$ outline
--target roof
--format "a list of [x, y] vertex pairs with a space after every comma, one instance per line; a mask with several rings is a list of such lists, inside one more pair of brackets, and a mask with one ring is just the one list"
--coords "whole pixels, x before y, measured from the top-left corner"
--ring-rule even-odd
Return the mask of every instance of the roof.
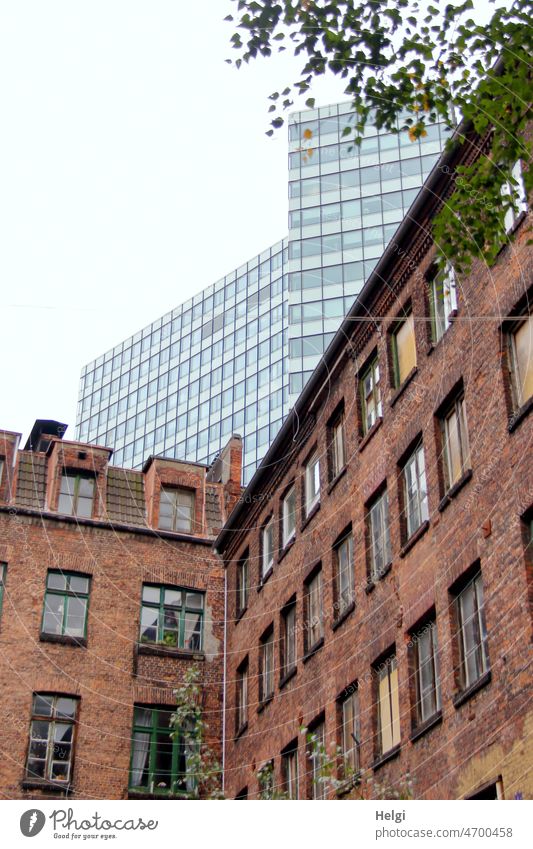
[[44, 510], [45, 506], [47, 471], [47, 463], [45, 455], [27, 451], [19, 452], [16, 497], [16, 504], [23, 506], [40, 510]]
[[115, 467], [109, 467], [107, 471], [107, 482], [106, 505], [108, 518], [112, 522], [121, 522], [131, 525], [146, 526], [146, 518], [144, 488], [144, 478], [142, 472]]

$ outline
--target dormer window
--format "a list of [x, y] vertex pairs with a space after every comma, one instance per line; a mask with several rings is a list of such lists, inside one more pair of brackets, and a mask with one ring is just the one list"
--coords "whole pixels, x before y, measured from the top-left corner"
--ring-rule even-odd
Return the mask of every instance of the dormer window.
[[161, 487], [159, 518], [159, 529], [187, 533], [192, 533], [194, 508], [194, 493], [188, 490], [180, 489], [174, 489]]
[[58, 512], [67, 515], [77, 516], [81, 518], [91, 518], [93, 511], [94, 494], [95, 484], [95, 477], [83, 474], [70, 472], [62, 474], [61, 481], [60, 492], [58, 506]]

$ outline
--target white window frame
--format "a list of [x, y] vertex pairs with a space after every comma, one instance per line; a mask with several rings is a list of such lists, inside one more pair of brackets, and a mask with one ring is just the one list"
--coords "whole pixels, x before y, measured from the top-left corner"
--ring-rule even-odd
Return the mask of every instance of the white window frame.
[[[285, 495], [282, 502], [282, 542], [284, 547], [295, 537], [296, 531], [296, 489], [293, 483]], [[293, 508], [291, 512], [289, 503], [292, 498]]]
[[450, 316], [457, 308], [457, 284], [456, 275], [453, 266], [448, 261], [443, 272], [435, 274], [433, 278], [430, 282], [430, 293], [432, 314], [433, 336], [434, 342], [438, 343], [451, 325]]
[[[362, 427], [363, 435], [367, 434], [382, 415], [382, 406], [380, 376], [379, 359], [376, 355], [360, 377], [360, 387], [362, 411]], [[366, 392], [365, 385], [368, 379], [370, 380], [369, 393]], [[373, 400], [369, 407], [369, 399]]]
[[[459, 675], [461, 689], [465, 690], [477, 682], [489, 669], [489, 664], [487, 644], [487, 636], [484, 619], [484, 596], [481, 572], [477, 572], [462, 590], [456, 594], [457, 629], [460, 662]], [[465, 616], [465, 600], [470, 593], [472, 596], [474, 611], [471, 617]], [[468, 660], [475, 655], [475, 661], [479, 673], [474, 677], [471, 673]], [[467, 636], [470, 624], [475, 632], [475, 639], [471, 646]]]
[[[337, 593], [338, 609], [336, 612], [336, 618], [342, 615], [353, 602], [355, 597], [353, 559], [353, 535], [351, 530], [335, 546]], [[344, 563], [344, 554], [347, 550], [346, 561]]]
[[[404, 495], [404, 505], [407, 533], [407, 541], [429, 518], [429, 509], [423, 445], [421, 443], [412, 453], [404, 465], [402, 472]], [[417, 486], [410, 489], [409, 481]]]
[[[341, 733], [341, 748], [346, 773], [347, 769], [353, 774], [357, 773], [360, 767], [360, 716], [359, 693], [356, 687], [352, 692], [342, 700], [341, 705], [342, 720]], [[351, 718], [349, 714], [349, 708], [351, 708]]]
[[[442, 419], [443, 449], [444, 464], [447, 490], [451, 489], [461, 478], [470, 467], [470, 454], [464, 397], [462, 392], [455, 400]], [[450, 450], [452, 427], [457, 429], [457, 442], [459, 450], [460, 472], [458, 476], [454, 477]]]
[[[438, 656], [437, 629], [435, 620], [430, 620], [411, 637], [414, 644], [414, 649], [416, 696], [416, 717], [417, 725], [421, 725], [437, 714], [441, 708], [441, 701]], [[424, 685], [424, 666], [430, 667], [431, 683], [430, 688]], [[427, 649], [425, 658], [423, 655], [424, 645]], [[431, 704], [428, 708], [428, 698]]]
[[305, 506], [306, 516], [308, 516], [313, 508], [320, 502], [320, 460], [318, 452], [314, 452], [305, 467]]
[[262, 578], [264, 578], [273, 567], [274, 561], [274, 518], [272, 515], [265, 525], [262, 530], [262, 558], [261, 562], [262, 566]]
[[[370, 579], [373, 583], [380, 579], [384, 571], [392, 561], [390, 538], [389, 511], [388, 490], [384, 489], [368, 506], [368, 528]], [[378, 552], [382, 553], [384, 563], [378, 564], [377, 559]], [[379, 536], [374, 531], [379, 530]], [[379, 546], [376, 541], [379, 537]]]
[[342, 413], [331, 427], [331, 450], [332, 479], [335, 479], [340, 473], [344, 467], [346, 462], [345, 451], [344, 416]]
[[507, 209], [504, 219], [505, 234], [509, 234], [513, 229], [518, 219], [523, 212], [527, 212], [528, 208], [527, 197], [523, 177], [521, 160], [517, 160], [512, 169], [511, 173], [517, 185], [513, 186], [510, 182], [506, 182], [501, 189], [501, 193], [503, 197], [512, 196], [516, 204], [516, 209], [512, 206]]

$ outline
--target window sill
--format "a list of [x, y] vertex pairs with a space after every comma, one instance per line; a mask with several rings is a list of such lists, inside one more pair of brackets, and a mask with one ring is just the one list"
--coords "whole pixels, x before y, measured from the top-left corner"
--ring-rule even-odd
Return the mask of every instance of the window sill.
[[22, 789], [37, 789], [59, 793], [68, 793], [72, 785], [67, 782], [57, 782], [41, 779], [24, 778], [21, 782]]
[[288, 682], [296, 675], [297, 671], [297, 666], [294, 666], [280, 679], [279, 684], [279, 690], [283, 689]]
[[234, 740], [238, 740], [240, 738], [244, 735], [248, 728], [248, 723], [246, 720], [246, 722], [242, 724], [235, 734]]
[[38, 639], [42, 642], [47, 642], [80, 647], [87, 647], [87, 639], [84, 637], [76, 637], [68, 635], [58, 635], [41, 632]]
[[442, 710], [439, 710], [431, 717], [413, 729], [409, 739], [413, 743], [427, 733], [434, 727], [442, 722]]
[[302, 660], [304, 664], [308, 662], [324, 645], [324, 637], [321, 637], [303, 656]]
[[380, 574], [372, 578], [368, 578], [366, 583], [365, 590], [366, 594], [370, 594], [374, 589], [378, 582], [382, 580], [392, 569], [392, 560], [381, 570]]
[[509, 433], [512, 433], [518, 426], [522, 421], [530, 412], [533, 408], [533, 395], [511, 416], [508, 426]]
[[257, 592], [260, 592], [272, 574], [273, 572], [273, 566], [271, 566], [263, 576], [262, 575], [260, 581], [258, 584], [257, 588]]
[[295, 534], [290, 538], [280, 551], [278, 557], [278, 563], [280, 563], [288, 553], [291, 549], [295, 543], [296, 539]]
[[466, 689], [459, 692], [452, 698], [452, 703], [456, 709], [466, 702], [478, 692], [490, 683], [491, 679], [491, 670], [488, 670], [475, 682]]
[[201, 651], [190, 650], [168, 646], [145, 643], [137, 643], [137, 654], [142, 655], [163, 656], [181, 659], [192, 659], [196, 661], [201, 661], [205, 660], [205, 654]]
[[438, 505], [438, 511], [442, 513], [460, 491], [472, 477], [473, 474], [472, 469], [467, 469], [453, 486], [447, 492]]
[[171, 800], [188, 799], [187, 792], [183, 791], [182, 793], [174, 791], [155, 793], [142, 790], [128, 789], [127, 794], [128, 799], [157, 800]]
[[404, 545], [401, 549], [399, 555], [402, 559], [406, 555], [419, 540], [419, 539], [425, 535], [430, 526], [429, 520], [425, 520], [419, 527], [411, 536]]
[[330, 494], [340, 480], [343, 478], [347, 471], [347, 466], [345, 465], [330, 482], [327, 489], [327, 493]]
[[311, 521], [320, 509], [321, 504], [319, 500], [311, 509], [304, 519], [301, 524], [301, 530], [302, 532]]
[[339, 615], [332, 623], [331, 626], [332, 630], [334, 631], [344, 623], [344, 622], [355, 609], [355, 601], [352, 601]]
[[257, 708], [257, 713], [260, 714], [274, 698], [274, 693], [272, 693], [266, 698], [260, 702]]
[[403, 382], [395, 391], [391, 397], [389, 401], [389, 406], [392, 408], [404, 392], [415, 376], [418, 371], [418, 367], [414, 366]]
[[398, 757], [401, 751], [401, 744], [397, 744], [397, 745], [384, 754], [377, 758], [372, 765], [372, 769], [376, 771], [384, 765], [390, 761]]
[[358, 451], [361, 452], [366, 446], [370, 441], [374, 435], [379, 429], [381, 426], [383, 421], [383, 417], [381, 416], [376, 419], [376, 420], [372, 426], [367, 432], [360, 442], [358, 447]]

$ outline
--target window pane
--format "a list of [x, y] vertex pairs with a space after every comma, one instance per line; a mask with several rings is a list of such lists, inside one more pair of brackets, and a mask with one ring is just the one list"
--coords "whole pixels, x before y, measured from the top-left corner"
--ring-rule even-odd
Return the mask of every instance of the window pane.
[[517, 389], [518, 401], [520, 405], [525, 403], [533, 394], [533, 315], [530, 315], [520, 326], [516, 331], [514, 335], [515, 365], [516, 373], [515, 378]]
[[57, 717], [66, 718], [74, 718], [76, 710], [76, 700], [64, 697], [58, 697], [56, 703], [56, 710], [55, 712]]
[[88, 578], [76, 575], [69, 575], [69, 586], [70, 590], [76, 593], [86, 594], [89, 590], [89, 580]]
[[34, 695], [33, 712], [34, 715], [43, 716], [52, 716], [52, 711], [53, 697], [48, 696]]
[[83, 636], [85, 632], [86, 600], [70, 597], [68, 600], [66, 624], [65, 627], [65, 634], [73, 636]]
[[141, 642], [153, 642], [157, 641], [157, 636], [159, 616], [159, 612], [153, 608], [143, 607], [141, 613], [141, 619], [140, 638]]
[[202, 617], [200, 613], [187, 613], [185, 617], [185, 626], [184, 647], [191, 650], [201, 650], [202, 625]]
[[47, 587], [51, 589], [66, 589], [66, 577], [64, 574], [53, 572], [49, 572], [47, 578]]
[[160, 587], [143, 586], [142, 595], [143, 600], [148, 602], [155, 603], [159, 604], [160, 598]]
[[59, 595], [47, 593], [45, 597], [45, 602], [43, 622], [43, 633], [59, 635], [62, 633], [63, 624], [64, 602], [64, 597]]
[[397, 385], [400, 386], [404, 381], [411, 371], [416, 365], [416, 350], [414, 330], [414, 321], [413, 316], [411, 313], [402, 323], [395, 334], [397, 370]]

